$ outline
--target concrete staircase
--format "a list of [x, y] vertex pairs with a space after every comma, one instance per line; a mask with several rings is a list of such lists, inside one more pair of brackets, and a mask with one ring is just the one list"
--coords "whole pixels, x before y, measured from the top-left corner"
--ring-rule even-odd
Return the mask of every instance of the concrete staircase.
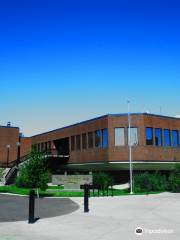
[[7, 173], [5, 177], [5, 185], [7, 185], [14, 184], [17, 176], [18, 171], [18, 167], [19, 166], [15, 165], [11, 168], [10, 169]]
[[8, 173], [11, 169], [12, 168], [0, 168], [0, 186], [2, 186], [6, 185], [6, 177]]

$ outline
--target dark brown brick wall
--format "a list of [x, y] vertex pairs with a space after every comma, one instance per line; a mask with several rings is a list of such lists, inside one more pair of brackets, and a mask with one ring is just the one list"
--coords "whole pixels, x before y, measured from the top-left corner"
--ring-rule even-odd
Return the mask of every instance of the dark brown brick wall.
[[[0, 127], [0, 163], [7, 163], [7, 154], [8, 156], [7, 149], [6, 145], [10, 145], [9, 154], [9, 163], [16, 160], [17, 158], [17, 142], [19, 142], [19, 128], [11, 127]], [[31, 138], [22, 137], [21, 140], [20, 151], [21, 157], [27, 154], [31, 149]]]
[[[127, 115], [116, 116], [114, 115], [110, 115], [98, 119], [90, 121], [66, 128], [39, 135], [32, 137], [32, 142], [37, 144], [38, 143], [49, 141], [52, 141], [59, 138], [69, 137], [91, 131], [95, 132], [94, 131], [98, 129], [108, 128], [108, 139], [109, 145], [107, 149], [97, 148], [87, 149], [79, 151], [71, 151], [69, 163], [82, 163], [93, 162], [116, 161], [128, 161], [129, 157], [127, 142], [128, 123], [128, 119]], [[146, 146], [146, 142], [145, 129], [147, 127], [167, 129], [174, 130], [180, 130], [180, 119], [170, 118], [159, 116], [143, 114], [132, 114], [131, 117], [131, 127], [138, 127], [138, 135], [139, 145], [132, 147], [132, 156], [134, 161], [171, 161], [175, 159], [180, 161], [180, 147], [178, 148], [168, 147]], [[114, 127], [124, 127], [126, 135], [126, 145], [121, 147], [114, 147]]]
[[22, 138], [21, 139], [21, 146], [20, 151], [21, 157], [26, 155], [31, 151], [32, 139], [29, 137], [24, 137]]
[[[177, 148], [160, 146], [146, 146], [146, 137], [145, 128], [148, 127], [166, 129], [175, 130], [179, 130], [180, 135], [180, 119], [171, 118], [149, 115], [145, 115], [131, 115], [131, 127], [138, 127], [138, 133], [139, 141], [139, 145], [132, 148], [132, 155], [133, 161], [167, 161], [180, 160], [180, 147]], [[109, 150], [109, 161], [128, 161], [128, 146], [120, 147], [114, 147], [114, 127], [125, 127], [127, 132], [128, 121], [126, 117], [109, 117], [109, 143], [110, 141]], [[154, 137], [154, 143], [155, 141], [155, 135]], [[126, 141], [127, 144], [127, 138]]]
[[17, 146], [16, 144], [19, 140], [19, 128], [9, 127], [0, 127], [0, 163], [6, 163], [7, 159], [7, 145], [10, 145], [9, 156], [9, 162], [15, 160], [16, 160], [17, 156]]
[[[96, 130], [100, 130], [108, 127], [108, 119], [106, 116], [105, 118], [101, 118], [93, 121], [88, 121], [84, 123], [76, 125], [60, 130], [58, 130], [43, 134], [32, 137], [32, 142], [33, 144], [37, 144], [43, 142], [52, 141], [56, 139], [67, 137], [76, 136], [76, 135], [90, 132], [94, 132]], [[81, 163], [90, 162], [103, 161], [107, 161], [108, 159], [108, 151], [107, 149], [97, 148], [93, 147], [95, 148], [89, 148], [79, 151], [71, 151], [70, 154], [70, 158], [69, 163]], [[81, 144], [82, 146], [82, 142], [81, 140]]]
[[[51, 148], [54, 148], [53, 142], [54, 140], [64, 138], [69, 138], [69, 143], [71, 142], [69, 137], [85, 133], [92, 132], [106, 128], [108, 129], [108, 148], [98, 148], [94, 146], [93, 148], [82, 149], [82, 137], [81, 140], [81, 150], [71, 151], [71, 145], [70, 148], [70, 156], [69, 163], [88, 163], [112, 161], [128, 161], [129, 157], [127, 142], [128, 142], [127, 136], [128, 128], [128, 119], [127, 115], [108, 115], [95, 119], [91, 120], [60, 129], [34, 136], [30, 138], [21, 138], [21, 156], [27, 155], [31, 148], [31, 144], [39, 144], [51, 141]], [[180, 119], [166, 117], [148, 114], [133, 114], [131, 117], [131, 127], [138, 127], [138, 135], [139, 145], [132, 147], [132, 155], [133, 161], [171, 161], [175, 160], [180, 161], [180, 148], [158, 146], [147, 146], [146, 143], [145, 128], [148, 127], [166, 129], [175, 130], [179, 130], [179, 136], [180, 134]], [[17, 148], [16, 143], [19, 139], [19, 128], [14, 128], [0, 127], [0, 162], [6, 162], [7, 156], [6, 144], [11, 144], [10, 155], [10, 161], [15, 160], [17, 156]], [[126, 145], [119, 147], [115, 147], [114, 142], [114, 127], [125, 127], [126, 139], [125, 141]]]

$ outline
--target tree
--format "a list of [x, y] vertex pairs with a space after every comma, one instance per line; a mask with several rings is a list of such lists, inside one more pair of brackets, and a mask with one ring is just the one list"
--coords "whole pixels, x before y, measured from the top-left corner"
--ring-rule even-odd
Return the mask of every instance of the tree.
[[19, 175], [16, 180], [16, 186], [20, 187], [31, 188], [41, 189], [42, 190], [46, 190], [48, 186], [47, 187], [48, 179], [48, 163], [47, 159], [43, 153], [38, 152], [36, 146], [33, 146], [31, 151], [28, 156], [27, 160], [20, 168]]
[[167, 189], [173, 192], [180, 192], [180, 165], [178, 162], [175, 166], [175, 168], [171, 173], [168, 180], [169, 189]]
[[107, 174], [103, 172], [96, 172], [98, 173], [93, 173], [93, 183], [95, 186], [99, 186], [101, 190], [108, 188], [108, 187], [113, 185], [113, 181], [112, 177]]

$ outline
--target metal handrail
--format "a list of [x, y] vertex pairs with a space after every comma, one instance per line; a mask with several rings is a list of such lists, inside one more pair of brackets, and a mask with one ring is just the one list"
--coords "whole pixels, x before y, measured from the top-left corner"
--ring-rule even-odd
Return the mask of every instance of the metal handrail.
[[[9, 168], [7, 167], [11, 168], [16, 165], [20, 165], [18, 164], [21, 163], [27, 160], [28, 156], [28, 154], [27, 154], [23, 156], [19, 159], [19, 162], [17, 159], [10, 162], [8, 164], [5, 162], [0, 163], [0, 167], [4, 167], [2, 168], [6, 167]], [[44, 155], [48, 157], [51, 156], [65, 157], [69, 157], [69, 155], [63, 155], [58, 153], [60, 152], [56, 149], [48, 149], [40, 152], [45, 154]]]
[[7, 182], [11, 176], [13, 172], [17, 169], [19, 168], [15, 165], [14, 165], [8, 172], [5, 177], [5, 182]]
[[[6, 175], [5, 178], [6, 179], [14, 169], [18, 168], [18, 165], [28, 160], [28, 158], [29, 154], [23, 156], [18, 160], [19, 159], [9, 162], [7, 166], [7, 163], [0, 163], [0, 167], [4, 167], [9, 168], [7, 167], [11, 168]], [[71, 156], [69, 155], [63, 155], [58, 153], [60, 152], [56, 149], [48, 149], [44, 151], [41, 151], [41, 153], [43, 153], [45, 157], [53, 157], [51, 156], [63, 158], [68, 158]]]

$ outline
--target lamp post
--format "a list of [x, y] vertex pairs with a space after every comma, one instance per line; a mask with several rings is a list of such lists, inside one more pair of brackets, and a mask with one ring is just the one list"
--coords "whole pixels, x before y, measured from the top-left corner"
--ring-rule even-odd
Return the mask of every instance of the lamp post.
[[128, 139], [129, 155], [129, 165], [130, 181], [130, 194], [133, 194], [133, 175], [132, 171], [133, 173], [132, 162], [132, 152], [131, 137], [131, 122], [130, 107], [130, 102], [129, 100], [127, 101], [128, 107]]
[[20, 141], [16, 143], [17, 147], [17, 155], [16, 166], [17, 164], [17, 167], [20, 162], [20, 144], [21, 146], [20, 142]]
[[7, 151], [7, 163], [6, 164], [8, 168], [9, 163], [9, 159], [10, 147], [11, 147], [10, 144], [8, 144], [6, 145]]

